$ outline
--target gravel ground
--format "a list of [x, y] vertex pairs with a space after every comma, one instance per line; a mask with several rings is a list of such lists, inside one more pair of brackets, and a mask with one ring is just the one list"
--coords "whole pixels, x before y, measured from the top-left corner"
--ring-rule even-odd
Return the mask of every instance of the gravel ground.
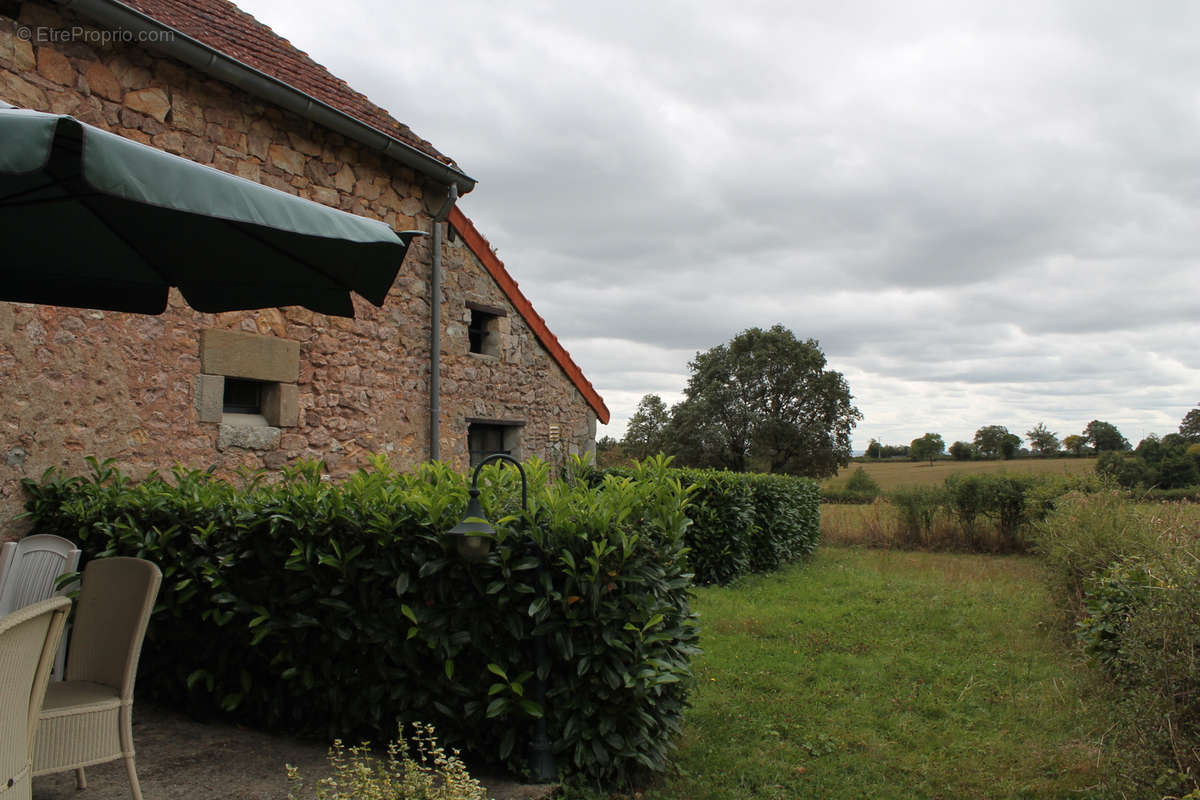
[[[137, 753], [137, 769], [145, 800], [286, 800], [288, 792], [284, 764], [296, 765], [309, 783], [328, 773], [327, 746], [258, 732], [220, 723], [197, 723], [187, 717], [139, 703], [134, 710], [134, 740]], [[73, 771], [33, 778], [33, 800], [127, 800], [131, 796], [123, 760], [87, 768], [87, 792], [77, 792]], [[553, 785], [524, 785], [506, 778], [471, 772], [486, 787], [494, 800], [542, 800], [554, 795]]]

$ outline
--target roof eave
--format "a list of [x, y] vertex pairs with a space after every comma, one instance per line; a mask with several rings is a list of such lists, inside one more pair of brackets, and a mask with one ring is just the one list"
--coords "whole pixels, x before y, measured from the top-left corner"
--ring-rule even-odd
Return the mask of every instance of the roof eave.
[[146, 45], [212, 76], [343, 135], [411, 168], [423, 175], [445, 185], [456, 184], [460, 195], [470, 192], [477, 182], [461, 171], [292, 86], [238, 60], [116, 0], [56, 0], [60, 4], [113, 29], [160, 34], [145, 37]]

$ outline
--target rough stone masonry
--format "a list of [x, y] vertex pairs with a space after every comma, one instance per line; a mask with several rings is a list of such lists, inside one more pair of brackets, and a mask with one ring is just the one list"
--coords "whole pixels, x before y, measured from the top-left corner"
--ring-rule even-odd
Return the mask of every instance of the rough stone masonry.
[[[211, 315], [192, 311], [174, 291], [166, 314], [151, 316], [0, 302], [0, 536], [20, 534], [11, 518], [22, 510], [21, 478], [40, 476], [51, 465], [73, 474], [86, 471], [84, 457], [111, 458], [135, 477], [178, 464], [230, 472], [239, 467], [275, 469], [303, 458], [323, 458], [334, 477], [364, 466], [369, 453], [383, 452], [401, 469], [428, 457], [430, 264], [428, 237], [418, 237], [382, 309], [356, 298], [356, 319], [329, 318], [298, 307]], [[88, 24], [47, 3], [0, 1], [0, 98], [20, 107], [73, 115], [84, 122], [282, 191], [385, 222], [398, 230], [432, 230], [429, 205], [440, 205], [445, 189], [364, 147], [136, 44], [69, 41], [34, 44], [18, 36], [18, 25], [65, 29]], [[459, 241], [448, 243], [444, 256], [441, 458], [465, 468], [470, 420], [520, 422], [520, 455], [553, 460], [590, 448], [595, 432], [596, 414], [471, 251]], [[239, 332], [294, 344], [295, 381], [270, 381], [258, 427], [234, 430], [211, 410], [216, 377], [256, 377], [204, 372], [203, 331]], [[469, 353], [467, 328], [472, 315], [468, 302], [497, 309], [498, 354]]]

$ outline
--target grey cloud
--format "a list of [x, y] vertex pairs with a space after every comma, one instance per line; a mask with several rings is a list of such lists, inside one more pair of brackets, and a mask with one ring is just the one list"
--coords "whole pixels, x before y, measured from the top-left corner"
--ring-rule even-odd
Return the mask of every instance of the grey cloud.
[[1200, 84], [1200, 8], [1181, 1], [1142, 6], [1077, 0], [976, 4], [952, 2], [741, 3], [735, 13], [716, 3], [492, 4], [454, 0], [412, 14], [362, 0], [346, 2], [332, 18], [313, 0], [245, 0], [244, 5], [459, 162], [481, 185], [461, 202], [592, 381], [607, 394], [616, 421], [628, 417], [641, 394], [682, 389], [689, 357], [750, 327], [782, 322], [802, 337], [819, 339], [835, 369], [843, 370], [866, 416], [855, 437], [907, 441], [928, 429], [961, 439], [983, 424], [1079, 426], [1096, 417], [1147, 430], [1179, 417], [1200, 398], [1200, 305], [1195, 288], [1200, 246], [1194, 225], [1200, 213], [1200, 113], [1194, 87]]

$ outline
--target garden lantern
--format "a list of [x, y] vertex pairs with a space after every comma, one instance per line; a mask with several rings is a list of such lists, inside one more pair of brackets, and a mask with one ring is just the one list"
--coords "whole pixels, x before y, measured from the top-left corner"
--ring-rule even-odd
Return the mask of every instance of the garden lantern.
[[[522, 487], [521, 506], [523, 512], [528, 510], [526, 473], [518, 460], [504, 453], [494, 453], [484, 458], [475, 468], [469, 492], [469, 501], [462, 520], [447, 533], [456, 540], [456, 549], [461, 557], [468, 561], [481, 561], [489, 553], [491, 541], [496, 531], [487, 520], [479, 498], [478, 482], [481, 469], [491, 461], [503, 461], [514, 465], [520, 474]], [[543, 635], [534, 635], [536, 669], [534, 675], [534, 688], [537, 701], [544, 713], [536, 720], [535, 734], [530, 746], [530, 769], [535, 779], [544, 782], [554, 781], [558, 773], [546, 729], [545, 710], [546, 706], [544, 674], [548, 673], [548, 662]], [[539, 546], [537, 576], [541, 586], [544, 558]]]

